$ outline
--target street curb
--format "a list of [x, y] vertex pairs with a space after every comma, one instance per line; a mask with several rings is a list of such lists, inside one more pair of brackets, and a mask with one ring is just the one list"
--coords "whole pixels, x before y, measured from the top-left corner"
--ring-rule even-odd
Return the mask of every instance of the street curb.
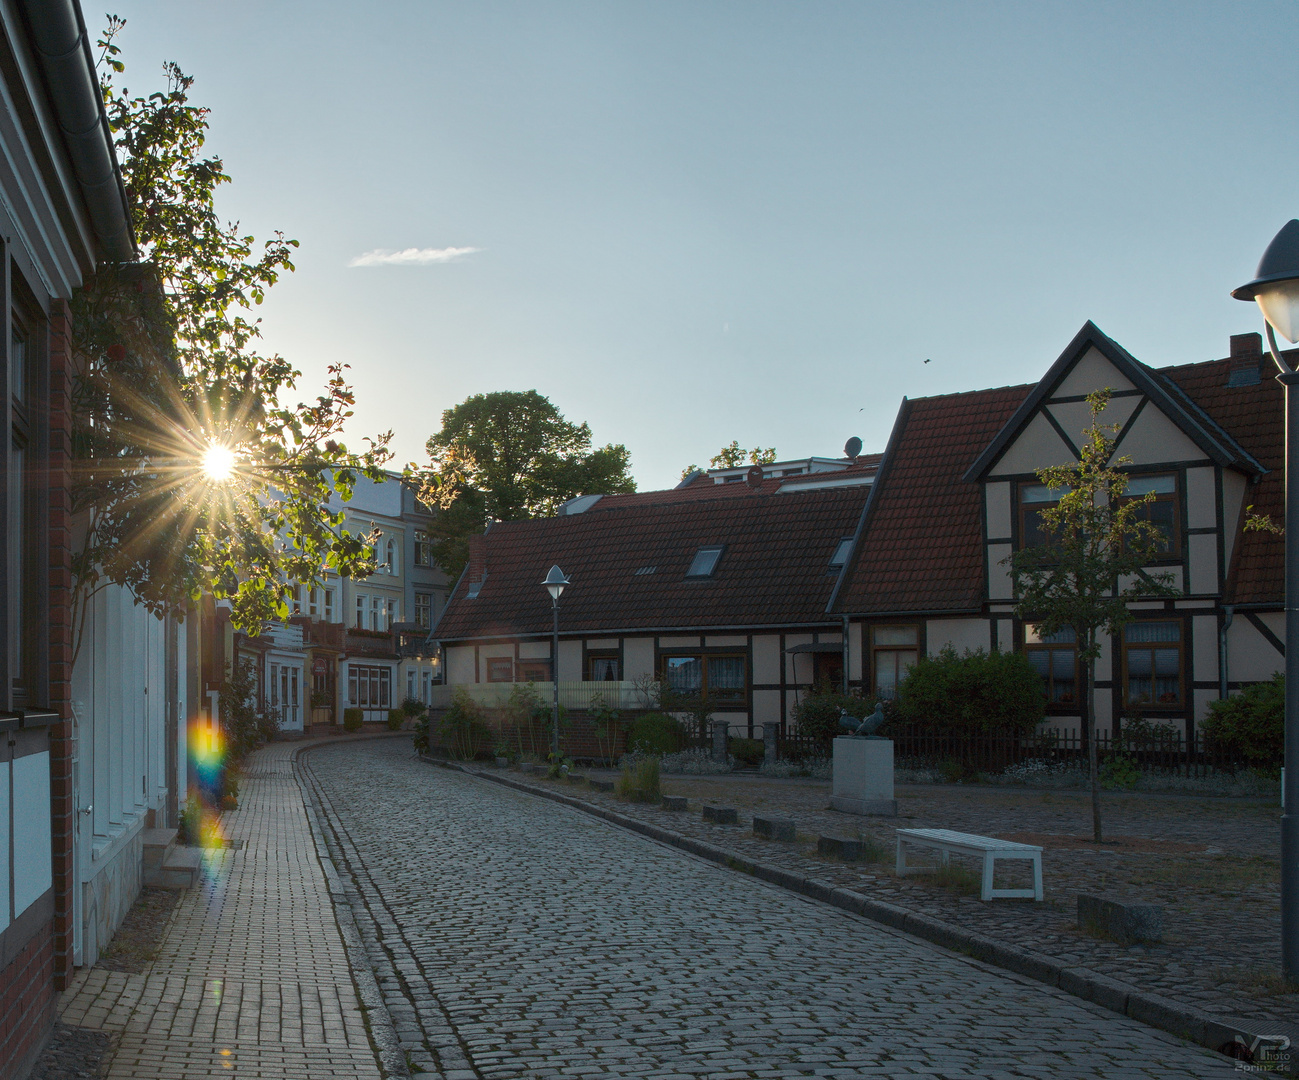
[[343, 884], [331, 857], [316, 807], [315, 794], [299, 760], [305, 752], [319, 747], [396, 737], [410, 732], [387, 732], [364, 735], [329, 736], [326, 741], [314, 742], [295, 748], [290, 758], [295, 781], [298, 785], [320, 865], [325, 875], [332, 904], [359, 997], [368, 1017], [368, 1025], [386, 1076], [408, 1078], [411, 1073], [364, 944]]
[[[787, 890], [830, 905], [1042, 983], [1106, 1009], [1218, 1052], [1243, 1042], [1246, 1047], [1258, 1046], [1258, 1038], [1269, 1039], [1269, 1033], [1236, 1025], [1164, 997], [1144, 991], [1084, 967], [1064, 963], [1039, 952], [1010, 945], [941, 920], [874, 899], [854, 891], [796, 873], [596, 805], [568, 795], [529, 785], [515, 779], [420, 755], [427, 762], [548, 799]], [[1293, 1065], [1272, 1070], [1283, 1075], [1294, 1075]]]

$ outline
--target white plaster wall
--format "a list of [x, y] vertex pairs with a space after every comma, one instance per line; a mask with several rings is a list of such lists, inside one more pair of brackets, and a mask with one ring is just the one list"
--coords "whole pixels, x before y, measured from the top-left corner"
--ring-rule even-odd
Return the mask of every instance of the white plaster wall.
[[513, 658], [514, 654], [514, 644], [508, 642], [481, 646], [479, 650], [480, 657], [484, 659], [489, 658], [497, 658], [506, 657]]
[[863, 626], [859, 623], [851, 623], [849, 627], [849, 679], [860, 681], [863, 677]]
[[542, 641], [531, 641], [518, 643], [518, 654], [520, 659], [550, 659], [551, 644], [549, 640]]
[[1116, 449], [1116, 456], [1130, 456], [1133, 465], [1151, 464], [1181, 461], [1204, 460], [1204, 453], [1176, 425], [1153, 404], [1149, 403], [1122, 439]]
[[756, 635], [752, 640], [753, 668], [752, 682], [757, 683], [777, 683], [781, 682], [780, 657], [780, 638], [775, 635]]
[[1239, 534], [1243, 506], [1252, 501], [1253, 496], [1245, 476], [1233, 470], [1228, 469], [1223, 471], [1223, 523], [1226, 558], [1229, 566]]
[[1014, 639], [1014, 625], [1011, 619], [998, 619], [997, 624], [997, 639], [998, 649], [1003, 652], [1013, 652], [1015, 648]]
[[[1237, 613], [1228, 632], [1228, 675], [1231, 682], [1252, 682], [1268, 680], [1275, 672], [1284, 670], [1285, 659], [1241, 613]], [[1261, 618], [1277, 638], [1284, 641], [1283, 616], [1269, 613]]]
[[1216, 595], [1218, 588], [1217, 559], [1217, 536], [1210, 534], [1200, 534], [1187, 537], [1187, 547], [1189, 562], [1189, 592], [1194, 595]]
[[705, 640], [706, 647], [747, 647], [749, 638], [745, 635], [708, 635]]
[[1012, 537], [1011, 484], [1004, 482], [990, 482], [985, 485], [986, 538], [1007, 538]]
[[45, 751], [14, 759], [11, 765], [14, 816], [13, 869], [14, 919], [18, 917], [50, 888], [52, 883], [52, 841], [50, 807], [50, 753]]
[[1073, 463], [1075, 459], [1072, 453], [1046, 418], [1038, 412], [1029, 422], [1018, 437], [1006, 450], [994, 466], [993, 471], [998, 475], [1032, 473], [1047, 466]]
[[992, 544], [987, 547], [988, 564], [987, 569], [989, 598], [995, 600], [1008, 600], [1014, 598], [1013, 581], [1009, 565], [1004, 562], [1011, 554], [1013, 549], [1011, 544]]
[[1193, 660], [1195, 681], [1217, 680], [1219, 676], [1218, 669], [1218, 621], [1216, 616], [1196, 616], [1191, 619], [1192, 634], [1191, 653]]
[[1187, 521], [1190, 528], [1213, 528], [1217, 523], [1215, 470], [1209, 466], [1205, 468], [1187, 468], [1186, 476]]
[[[1073, 440], [1079, 448], [1085, 440], [1084, 431], [1093, 423], [1090, 407], [1085, 401], [1077, 402], [1059, 403], [1047, 406], [1052, 415]], [[1112, 398], [1100, 416], [1100, 422], [1105, 425], [1116, 425], [1121, 426], [1127, 422], [1141, 399], [1135, 396]]]
[[655, 674], [655, 661], [654, 639], [647, 638], [630, 638], [624, 639], [623, 651], [624, 663], [624, 680], [631, 681], [644, 676]]
[[981, 649], [987, 651], [990, 643], [989, 626], [986, 619], [978, 618], [967, 619], [936, 619], [928, 620], [926, 630], [928, 656], [937, 656], [944, 646], [950, 643], [960, 655], [967, 649], [974, 650]]
[[781, 718], [780, 713], [780, 690], [754, 690], [752, 692], [753, 720], [755, 725], [771, 722], [779, 722]]
[[1133, 384], [1123, 376], [1096, 348], [1090, 347], [1078, 361], [1053, 392], [1054, 397], [1068, 397], [1088, 394], [1107, 387], [1115, 391], [1133, 389]]
[[473, 646], [451, 646], [446, 649], [447, 683], [456, 685], [477, 682], [474, 650]]
[[700, 646], [700, 637], [697, 635], [689, 636], [668, 636], [659, 638], [659, 643], [661, 648], [696, 648]]
[[619, 638], [598, 638], [586, 640], [586, 648], [594, 650], [598, 649], [601, 650], [618, 649], [619, 645]]
[[[812, 663], [810, 659], [810, 654], [791, 654], [786, 651], [785, 658], [785, 682], [789, 683], [801, 681], [810, 682]], [[785, 650], [797, 645], [811, 643], [813, 639], [812, 634], [790, 634], [785, 637]], [[806, 662], [800, 666], [795, 663], [800, 657]], [[805, 676], [800, 680], [797, 676]]]
[[582, 642], [578, 640], [561, 640], [559, 644], [558, 673], [560, 681], [580, 681], [583, 677], [582, 667], [583, 653]]

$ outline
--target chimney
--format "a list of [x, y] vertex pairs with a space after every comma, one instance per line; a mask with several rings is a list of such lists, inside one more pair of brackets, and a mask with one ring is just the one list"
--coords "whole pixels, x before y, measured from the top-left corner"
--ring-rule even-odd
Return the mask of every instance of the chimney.
[[1231, 365], [1227, 386], [1232, 387], [1240, 387], [1259, 384], [1262, 378], [1262, 370], [1266, 363], [1262, 349], [1262, 337], [1258, 332], [1230, 335], [1230, 355]]
[[482, 582], [486, 576], [487, 564], [487, 548], [486, 534], [469, 536], [469, 553], [467, 582], [471, 585]]

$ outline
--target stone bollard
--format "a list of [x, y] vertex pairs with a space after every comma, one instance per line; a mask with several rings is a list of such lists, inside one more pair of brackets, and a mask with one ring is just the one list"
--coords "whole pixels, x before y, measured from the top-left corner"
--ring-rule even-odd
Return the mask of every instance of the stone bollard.
[[764, 764], [769, 765], [774, 764], [777, 759], [777, 740], [779, 729], [779, 723], [770, 722], [762, 724], [764, 749]]
[[702, 809], [703, 820], [719, 824], [738, 824], [738, 814], [736, 808], [705, 805]]
[[729, 732], [729, 721], [713, 720], [712, 725], [712, 757], [714, 761], [724, 763], [728, 761], [728, 750], [727, 743]]
[[843, 838], [826, 835], [820, 835], [818, 839], [817, 849], [819, 854], [826, 855], [848, 861], [859, 861], [862, 857], [862, 841], [858, 839]]
[[792, 819], [769, 818], [754, 815], [752, 827], [754, 835], [774, 840], [790, 842], [794, 841], [796, 837], [796, 824]]
[[1164, 910], [1162, 906], [1142, 903], [1118, 897], [1079, 894], [1077, 901], [1078, 926], [1085, 931], [1108, 938], [1122, 945], [1141, 943], [1156, 943], [1162, 940]]
[[672, 796], [664, 795], [661, 800], [661, 807], [666, 810], [673, 811], [683, 811], [688, 809], [688, 798], [684, 796]]

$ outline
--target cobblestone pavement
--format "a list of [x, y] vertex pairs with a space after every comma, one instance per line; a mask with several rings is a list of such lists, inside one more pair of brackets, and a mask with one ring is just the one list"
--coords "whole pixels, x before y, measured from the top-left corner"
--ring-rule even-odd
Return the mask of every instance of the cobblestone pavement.
[[333, 860], [352, 878], [356, 910], [402, 1044], [416, 1069], [455, 1080], [502, 1077], [835, 1077], [1065, 1078], [1224, 1077], [1238, 1074], [1226, 1059], [1027, 979], [1017, 977], [695, 858], [550, 802], [419, 761], [402, 742], [317, 748], [301, 760], [332, 833]]
[[[1107, 837], [1120, 843], [1098, 847], [1091, 843], [1090, 795], [1080, 791], [1012, 789], [969, 785], [913, 785], [898, 788], [899, 819], [861, 818], [829, 810], [829, 781], [766, 778], [745, 774], [715, 777], [664, 777], [662, 791], [691, 799], [686, 813], [628, 803], [582, 786], [511, 773], [526, 783], [549, 787], [773, 864], [781, 865], [888, 902], [1097, 971], [1225, 1018], [1266, 1024], [1299, 1040], [1299, 994], [1274, 994], [1279, 987], [1279, 807], [1264, 800], [1105, 793], [1103, 811]], [[896, 826], [945, 828], [1042, 844], [1046, 903], [999, 901], [989, 904], [913, 877], [898, 879], [891, 870]], [[1162, 945], [1123, 947], [1078, 932], [1075, 900], [1080, 891], [1125, 893], [1166, 907], [1166, 940]], [[874, 838], [889, 853], [887, 864], [848, 864], [817, 855], [816, 840], [820, 833]], [[752, 836], [752, 814], [794, 818], [799, 832], [795, 844], [781, 844]], [[703, 802], [737, 807], [740, 825], [726, 827], [701, 820]], [[1080, 847], [1051, 839], [1060, 835], [1089, 838]], [[588, 770], [588, 775], [612, 778], [614, 774]]]
[[322, 1080], [329, 1077], [376, 1078], [381, 1077], [340, 927], [336, 921], [325, 872], [318, 857], [292, 764], [295, 743], [275, 743], [254, 754], [245, 770], [240, 809], [222, 816], [222, 830], [239, 848], [205, 850], [203, 880], [178, 902], [154, 959], [139, 973], [84, 968], [59, 1001], [64, 1024], [109, 1032], [116, 1043], [108, 1073], [110, 1080], [186, 1080], [203, 1077], [256, 1077], [268, 1080]]

